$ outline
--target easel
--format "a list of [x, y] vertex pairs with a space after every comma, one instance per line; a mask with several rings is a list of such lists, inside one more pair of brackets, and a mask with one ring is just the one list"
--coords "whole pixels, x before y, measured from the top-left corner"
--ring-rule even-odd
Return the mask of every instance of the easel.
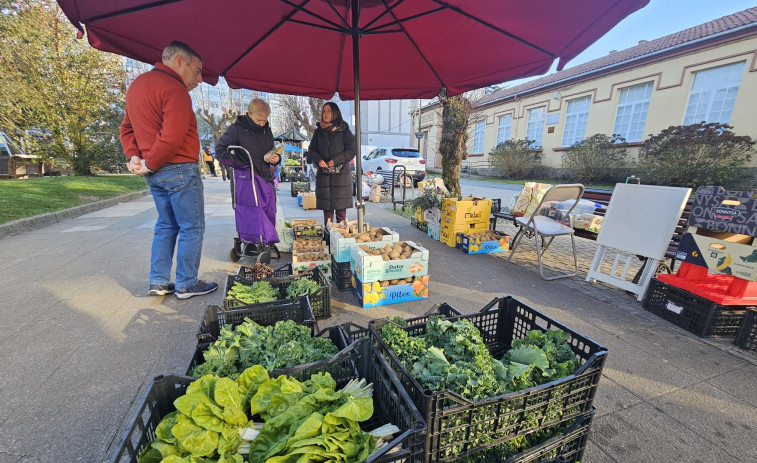
[[[596, 240], [598, 247], [586, 278], [587, 282], [600, 281], [636, 294], [638, 301], [642, 299], [649, 283], [664, 256], [685, 205], [691, 192], [690, 188], [682, 188], [646, 185], [622, 184], [618, 183], [613, 191], [602, 226]], [[628, 275], [632, 260], [639, 255], [647, 259], [638, 277], [629, 282]], [[606, 255], [611, 252], [609, 248], [617, 250], [610, 273], [602, 273], [601, 266]]]

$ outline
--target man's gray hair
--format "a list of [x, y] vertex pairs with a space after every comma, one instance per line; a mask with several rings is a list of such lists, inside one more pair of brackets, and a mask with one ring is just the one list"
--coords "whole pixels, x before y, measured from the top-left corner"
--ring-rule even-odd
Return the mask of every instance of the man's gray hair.
[[263, 100], [259, 98], [253, 98], [248, 105], [248, 111], [251, 115], [254, 114], [266, 114], [266, 116], [270, 115], [271, 109], [268, 103]]
[[191, 61], [191, 57], [195, 57], [202, 62], [201, 56], [188, 45], [182, 42], [177, 41], [173, 41], [164, 48], [162, 56], [162, 62], [167, 65], [171, 62], [176, 54], [181, 54], [187, 61]]

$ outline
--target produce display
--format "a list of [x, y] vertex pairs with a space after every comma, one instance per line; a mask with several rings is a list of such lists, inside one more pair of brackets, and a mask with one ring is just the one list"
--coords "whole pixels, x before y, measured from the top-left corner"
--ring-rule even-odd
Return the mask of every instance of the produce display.
[[285, 159], [284, 164], [286, 166], [299, 166], [301, 165], [301, 161], [299, 158], [295, 157], [289, 157]]
[[235, 463], [254, 462], [283, 463], [328, 461], [359, 462], [367, 458], [400, 430], [395, 426], [387, 424], [369, 433], [363, 432], [359, 424], [370, 419], [374, 413], [371, 384], [366, 385], [365, 380], [352, 380], [340, 390], [329, 373], [313, 375], [303, 383], [285, 375], [272, 380], [263, 366], [257, 365], [245, 370], [236, 380], [206, 374], [189, 385], [185, 394], [174, 401], [176, 410], [168, 414], [156, 428], [155, 438], [139, 456], [139, 463]]
[[508, 251], [510, 237], [503, 233], [492, 230], [487, 230], [477, 233], [464, 233], [460, 238], [460, 247], [466, 254], [476, 254]]
[[479, 400], [525, 389], [550, 382], [574, 373], [580, 365], [568, 342], [569, 334], [556, 330], [543, 331], [535, 330], [528, 331], [524, 338], [513, 340], [511, 349], [500, 359], [495, 359], [484, 342], [478, 329], [473, 323], [465, 319], [450, 321], [434, 315], [427, 324], [427, 332], [420, 336], [411, 336], [399, 326], [407, 323], [398, 318], [394, 320], [397, 324], [387, 323], [381, 328], [380, 337], [395, 352], [402, 363], [423, 387], [431, 391], [451, 390], [470, 400]]
[[337, 353], [338, 349], [328, 337], [312, 337], [311, 328], [296, 324], [293, 320], [279, 321], [273, 326], [264, 327], [247, 318], [243, 323], [232, 328], [228, 324], [222, 327], [217, 340], [203, 353], [204, 363], [193, 368], [189, 374], [196, 377], [212, 374], [218, 376], [235, 378], [252, 365], [261, 365], [268, 371], [300, 365], [329, 358]]
[[247, 279], [258, 280], [270, 277], [274, 275], [274, 269], [270, 266], [266, 264], [262, 263], [257, 263], [246, 268], [244, 273]]
[[304, 241], [295, 241], [293, 244], [293, 253], [297, 256], [297, 260], [301, 262], [304, 261], [317, 261], [329, 259], [329, 254], [326, 250], [325, 242], [318, 240], [308, 240]]
[[387, 244], [378, 249], [372, 249], [369, 247], [364, 245], [359, 247], [370, 255], [377, 256], [381, 256], [384, 261], [406, 259], [410, 257], [413, 251], [413, 248], [405, 242], [398, 242], [391, 245], [392, 244]]
[[292, 299], [298, 296], [314, 294], [321, 288], [318, 282], [306, 277], [302, 277], [292, 282], [288, 287], [284, 295], [281, 294], [278, 288], [273, 287], [269, 281], [260, 281], [247, 285], [235, 280], [232, 286], [228, 291], [226, 297], [227, 300], [235, 300], [247, 304], [256, 304], [275, 301], [282, 299]]
[[331, 252], [336, 262], [349, 262], [350, 258], [351, 248], [357, 245], [364, 245], [372, 249], [380, 248], [388, 244], [391, 245], [399, 241], [399, 234], [387, 227], [379, 227], [367, 230], [361, 233], [356, 232], [357, 226], [344, 229], [334, 229], [330, 236], [330, 246]]

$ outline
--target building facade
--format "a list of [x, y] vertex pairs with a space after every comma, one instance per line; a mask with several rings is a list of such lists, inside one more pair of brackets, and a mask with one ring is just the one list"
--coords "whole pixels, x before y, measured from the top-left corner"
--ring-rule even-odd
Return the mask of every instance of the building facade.
[[[757, 8], [752, 8], [655, 40], [639, 42], [637, 46], [509, 88], [499, 90], [477, 100], [469, 123], [468, 156], [472, 164], [487, 165], [489, 154], [498, 143], [511, 139], [531, 139], [542, 149], [544, 166], [561, 169], [563, 153], [572, 145], [594, 134], [619, 134], [627, 140], [634, 155], [645, 139], [671, 126], [691, 124], [704, 121], [728, 123], [737, 135], [748, 135], [757, 141], [757, 114], [753, 107], [757, 99]], [[428, 165], [439, 166], [438, 142], [441, 131], [441, 108], [437, 104], [424, 107], [421, 115], [420, 128], [433, 150], [428, 150]], [[757, 155], [746, 167], [757, 168]]]

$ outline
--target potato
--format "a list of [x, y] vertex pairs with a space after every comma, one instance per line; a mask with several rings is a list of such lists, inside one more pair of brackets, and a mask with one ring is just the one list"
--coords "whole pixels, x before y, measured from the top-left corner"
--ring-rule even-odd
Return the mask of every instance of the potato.
[[391, 279], [393, 280], [390, 280], [390, 284], [393, 285], [394, 285], [398, 284], [399, 280], [395, 279]]
[[380, 256], [381, 254], [382, 253], [378, 250], [373, 250], [372, 249], [371, 254], [375, 256]]
[[380, 281], [380, 285], [383, 287], [385, 287], [389, 286], [390, 282], [387, 280], [382, 280], [384, 281]]
[[398, 251], [394, 250], [388, 253], [390, 259], [394, 260], [399, 258], [400, 257], [400, 253]]
[[386, 254], [382, 254], [382, 259], [385, 261], [389, 261], [392, 259]]
[[361, 233], [358, 237], [358, 238], [363, 240], [364, 241], [369, 241], [370, 239], [370, 234], [366, 233]]

